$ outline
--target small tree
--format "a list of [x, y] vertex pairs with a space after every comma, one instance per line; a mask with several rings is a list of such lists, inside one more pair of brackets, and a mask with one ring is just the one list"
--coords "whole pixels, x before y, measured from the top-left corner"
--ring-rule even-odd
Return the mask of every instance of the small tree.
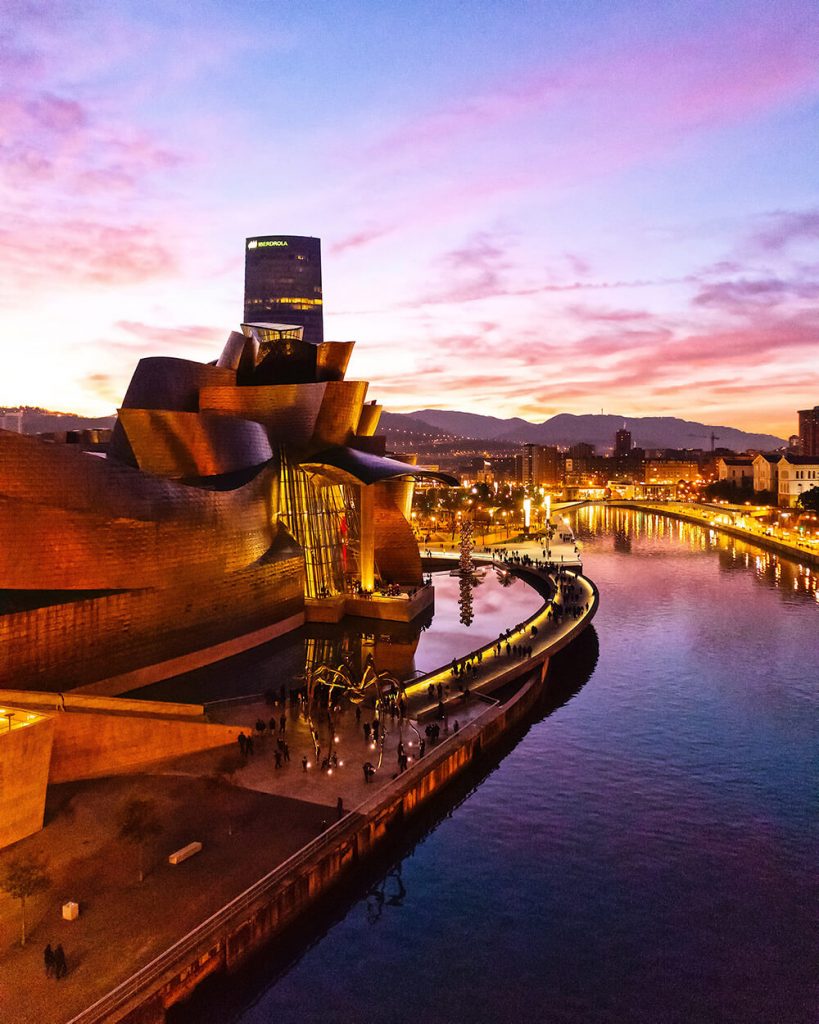
[[139, 855], [139, 882], [144, 881], [144, 850], [148, 841], [162, 832], [162, 826], [159, 820], [155, 803], [150, 800], [133, 798], [122, 807], [119, 817], [119, 837], [124, 840], [138, 847]]
[[29, 856], [21, 855], [11, 859], [0, 869], [0, 887], [15, 899], [20, 900], [22, 920], [21, 929], [21, 947], [26, 944], [26, 899], [43, 891], [49, 887], [51, 882], [44, 859], [33, 854]]
[[798, 495], [798, 504], [804, 509], [819, 512], [819, 487], [814, 487]]

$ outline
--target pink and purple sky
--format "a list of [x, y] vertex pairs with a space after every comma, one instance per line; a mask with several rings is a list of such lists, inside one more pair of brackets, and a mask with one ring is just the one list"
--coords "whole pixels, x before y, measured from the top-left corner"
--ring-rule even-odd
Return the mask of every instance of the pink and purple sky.
[[242, 316], [244, 237], [281, 232], [322, 237], [326, 337], [358, 340], [350, 374], [371, 380], [370, 394], [396, 412], [431, 406], [540, 420], [560, 412], [683, 416], [787, 436], [796, 429], [795, 409], [819, 404], [819, 8], [814, 1], [462, 0], [189, 3], [0, 0], [0, 259], [0, 327], [4, 357], [0, 404], [31, 404], [101, 416], [115, 410], [139, 357], [163, 354], [211, 360]]

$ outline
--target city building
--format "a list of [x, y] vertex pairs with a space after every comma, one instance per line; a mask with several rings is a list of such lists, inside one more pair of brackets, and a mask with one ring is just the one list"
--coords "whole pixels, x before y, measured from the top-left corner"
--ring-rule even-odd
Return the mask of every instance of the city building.
[[10, 409], [8, 408], [0, 408], [0, 430], [4, 430], [13, 431], [17, 433], [23, 433], [23, 410], [19, 408]]
[[721, 481], [726, 480], [738, 487], [752, 488], [754, 477], [753, 459], [749, 456], [720, 456], [716, 461], [717, 478]]
[[799, 455], [786, 454], [782, 456], [778, 464], [778, 504], [785, 507], [796, 507], [799, 496], [804, 492], [819, 487], [819, 456]]
[[631, 451], [632, 445], [632, 433], [624, 428], [617, 431], [615, 436], [614, 457], [626, 456]]
[[782, 456], [778, 453], [758, 453], [753, 460], [753, 489], [755, 493], [767, 492], [776, 496], [778, 492], [778, 466]]
[[672, 486], [681, 481], [690, 482], [700, 479], [699, 464], [694, 461], [682, 461], [674, 459], [650, 459], [645, 461], [644, 468], [644, 483], [649, 484], [663, 484]]
[[245, 285], [243, 318], [245, 322], [261, 322], [302, 326], [302, 340], [315, 346], [324, 340], [321, 256], [320, 239], [306, 236], [276, 235], [249, 237], [245, 244]]
[[542, 486], [551, 487], [558, 485], [562, 481], [563, 463], [562, 457], [557, 447], [537, 445], [529, 443], [523, 445], [520, 452], [515, 454], [515, 481], [525, 485], [538, 487]]
[[819, 456], [819, 405], [810, 409], [798, 411], [799, 423], [800, 454], [804, 456]]

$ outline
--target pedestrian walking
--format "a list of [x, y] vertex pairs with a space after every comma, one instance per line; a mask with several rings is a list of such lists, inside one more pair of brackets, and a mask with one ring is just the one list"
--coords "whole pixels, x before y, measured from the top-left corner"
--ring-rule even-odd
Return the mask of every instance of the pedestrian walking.
[[343, 799], [340, 795], [337, 799], [337, 820], [339, 820], [343, 817], [344, 813], [343, 803]]
[[50, 943], [44, 948], [44, 965], [46, 977], [52, 977], [55, 972], [55, 955]]

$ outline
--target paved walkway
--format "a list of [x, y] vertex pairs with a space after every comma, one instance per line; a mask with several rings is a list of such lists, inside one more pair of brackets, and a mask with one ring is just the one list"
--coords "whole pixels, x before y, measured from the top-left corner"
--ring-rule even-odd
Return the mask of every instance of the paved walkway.
[[[489, 710], [493, 702], [478, 691], [491, 689], [543, 661], [550, 646], [562, 641], [580, 622], [571, 614], [555, 619], [553, 610], [574, 603], [591, 615], [594, 593], [589, 583], [566, 570], [562, 591], [528, 622], [510, 624], [499, 649], [492, 644], [469, 657], [478, 667], [477, 677], [468, 676], [470, 696], [464, 697], [449, 666], [407, 687], [408, 720], [386, 715], [382, 723], [384, 746], [365, 742], [363, 726], [374, 718], [372, 705], [356, 708], [345, 701], [329, 720], [326, 711], [315, 708], [312, 716], [321, 748], [320, 759], [334, 751], [339, 762], [323, 771], [317, 763], [304, 708], [256, 703], [211, 705], [212, 719], [242, 726], [254, 734], [254, 753], [244, 759], [238, 749], [212, 751], [180, 758], [151, 775], [119, 777], [50, 788], [46, 829], [0, 854], [0, 862], [14, 853], [40, 853], [48, 858], [53, 884], [48, 893], [29, 901], [30, 945], [22, 950], [15, 943], [19, 921], [19, 905], [0, 894], [0, 1021], [4, 1024], [61, 1024], [125, 978], [336, 820], [339, 796], [345, 811], [353, 809], [398, 773], [398, 743], [410, 759], [418, 758], [422, 738], [430, 751], [435, 742], [426, 736], [426, 725], [437, 723], [441, 741]], [[165, 831], [149, 847], [151, 870], [141, 885], [134, 880], [135, 851], [117, 839], [117, 814], [124, 800], [137, 795], [157, 800]], [[60, 983], [44, 977], [41, 948], [48, 942], [64, 944], [70, 972]], [[204, 851], [178, 867], [168, 866], [167, 854], [194, 839], [204, 841]], [[290, 762], [277, 769], [274, 762], [280, 715], [284, 714]], [[81, 902], [80, 919], [62, 922], [59, 908], [67, 898]], [[539, 544], [516, 542], [515, 552], [535, 559], [543, 552]], [[362, 766], [366, 760], [377, 766], [373, 782], [365, 782]], [[255, 736], [257, 718], [266, 723], [265, 736]], [[444, 717], [439, 719], [438, 684], [444, 703]], [[532, 646], [531, 655], [515, 654], [515, 648]], [[276, 718], [276, 737], [269, 735], [270, 717]]]
[[[309, 720], [305, 705], [269, 705], [260, 700], [244, 703], [229, 701], [208, 705], [208, 715], [213, 721], [242, 726], [254, 737], [253, 754], [245, 757], [234, 751], [237, 768], [232, 778], [236, 785], [271, 794], [285, 795], [326, 807], [329, 822], [334, 820], [339, 797], [345, 810], [353, 808], [371, 794], [374, 785], [382, 785], [397, 775], [399, 742], [412, 763], [421, 755], [421, 741], [428, 752], [436, 743], [425, 735], [428, 724], [439, 724], [439, 742], [483, 713], [493, 702], [491, 693], [531, 664], [533, 669], [576, 628], [581, 618], [591, 612], [595, 594], [591, 585], [574, 570], [564, 569], [553, 601], [544, 601], [543, 607], [527, 622], [510, 624], [498, 640], [458, 660], [459, 669], [469, 660], [478, 672], [454, 675], [450, 664], [410, 684], [406, 689], [408, 717], [384, 715], [379, 722], [384, 741], [365, 740], [364, 726], [375, 721], [374, 702], [369, 699], [356, 707], [345, 698], [338, 698], [334, 710], [313, 705]], [[166, 770], [170, 773], [208, 774], [207, 766], [218, 763], [219, 753], [205, 752]], [[521, 558], [541, 559], [542, 547], [533, 540], [508, 549]], [[276, 768], [277, 739], [287, 741], [291, 760]], [[318, 734], [320, 749], [318, 764], [310, 730], [310, 719]], [[377, 769], [370, 782], [365, 781], [363, 766], [368, 761]], [[513, 565], [498, 571], [538, 572], [531, 567]], [[322, 771], [321, 762], [334, 752], [338, 761]], [[494, 555], [476, 554], [475, 562], [489, 564]], [[563, 545], [564, 558], [575, 557], [574, 545]], [[260, 734], [255, 727], [258, 720], [267, 726]], [[282, 713], [285, 717], [285, 732], [279, 732]], [[275, 734], [270, 733], [270, 719], [274, 720]], [[568, 606], [576, 607], [577, 613], [568, 613]], [[551, 576], [543, 569], [541, 577]], [[439, 704], [439, 685], [443, 716]]]
[[[19, 854], [43, 856], [52, 883], [46, 892], [27, 901], [29, 944], [20, 948], [20, 903], [0, 893], [0, 1023], [5, 1024], [62, 1024], [81, 1011], [300, 848], [321, 832], [325, 813], [313, 804], [232, 787], [210, 780], [206, 771], [203, 778], [134, 775], [49, 786], [45, 829], [0, 854], [0, 861]], [[137, 882], [138, 850], [118, 838], [118, 817], [125, 803], [135, 797], [153, 800], [163, 831], [145, 845], [145, 882]], [[42, 951], [47, 943], [64, 945], [69, 973], [60, 981], [45, 976]], [[194, 840], [203, 842], [203, 852], [176, 867], [168, 864], [168, 854]], [[62, 920], [61, 905], [69, 900], [79, 903], [81, 916], [75, 921]]]

